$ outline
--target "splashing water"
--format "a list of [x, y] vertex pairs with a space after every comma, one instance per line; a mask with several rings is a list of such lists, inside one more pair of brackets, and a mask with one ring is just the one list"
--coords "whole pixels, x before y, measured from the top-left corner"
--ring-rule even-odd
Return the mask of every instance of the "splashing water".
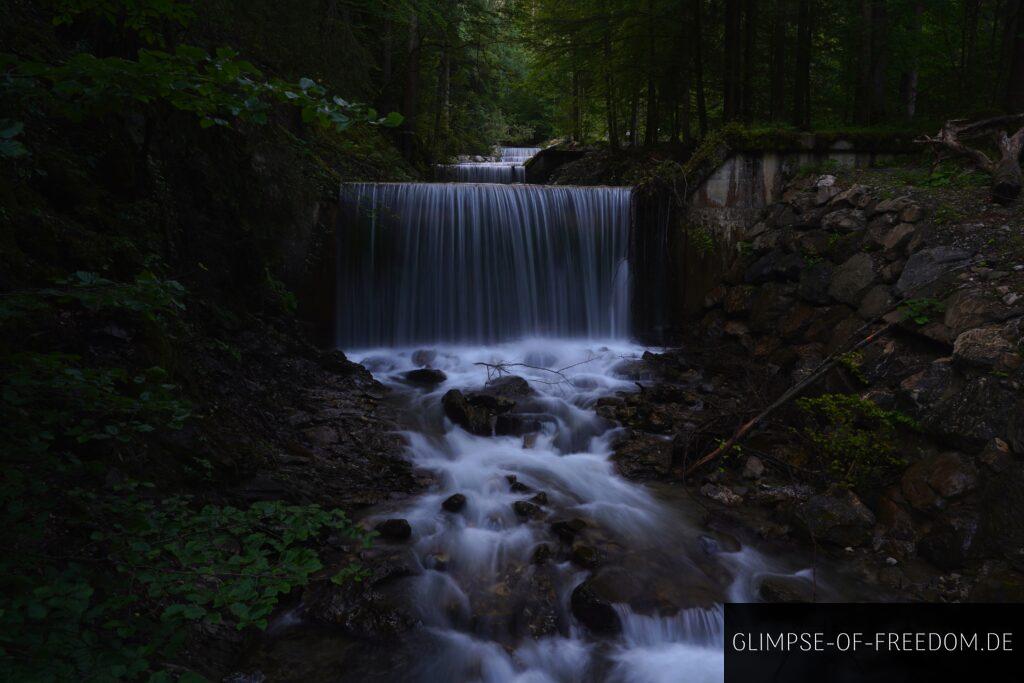
[[[486, 683], [557, 682], [660, 683], [679, 680], [681, 670], [693, 681], [722, 680], [723, 600], [752, 598], [757, 577], [772, 565], [754, 549], [708, 553], [692, 512], [665, 505], [644, 488], [619, 477], [610, 458], [618, 430], [592, 412], [598, 397], [636, 387], [621, 371], [645, 349], [624, 341], [529, 339], [488, 347], [465, 345], [364, 350], [348, 353], [408, 400], [408, 414], [417, 416], [408, 433], [410, 456], [417, 468], [435, 473], [436, 487], [402, 507], [378, 510], [372, 519], [401, 515], [413, 528], [413, 549], [425, 571], [415, 578], [414, 606], [432, 645], [403, 681], [480, 681]], [[516, 414], [538, 420], [536, 439], [519, 436], [475, 436], [452, 424], [442, 415], [441, 398], [449, 389], [478, 390], [487, 380], [486, 364], [521, 363], [507, 368], [530, 381], [534, 395], [517, 399]], [[589, 574], [624, 570], [642, 588], [626, 602], [614, 605], [622, 631], [610, 640], [591, 637], [569, 609], [571, 593]], [[604, 559], [591, 573], [568, 560], [569, 547], [552, 533], [551, 522], [573, 518], [586, 520], [585, 542], [597, 548]], [[432, 389], [413, 389], [404, 379], [404, 373], [426, 364], [443, 371], [448, 378]], [[518, 501], [529, 501], [543, 491], [542, 516], [523, 519], [512, 507]], [[465, 507], [454, 513], [443, 510], [442, 501], [457, 493], [466, 497]], [[547, 612], [551, 619], [536, 638], [534, 615]], [[533, 558], [543, 544], [552, 550], [551, 559], [538, 565]]]

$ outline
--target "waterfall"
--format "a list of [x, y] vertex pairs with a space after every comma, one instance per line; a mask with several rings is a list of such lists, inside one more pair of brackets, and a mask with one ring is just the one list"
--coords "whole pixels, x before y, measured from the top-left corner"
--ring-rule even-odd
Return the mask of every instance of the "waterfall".
[[629, 331], [629, 275], [626, 263], [631, 194], [629, 188], [481, 184], [360, 183], [341, 186], [343, 214], [338, 233], [337, 342], [345, 348], [440, 342], [488, 343], [530, 336], [625, 338]]
[[435, 179], [444, 182], [477, 183], [525, 183], [526, 179], [525, 168], [521, 163], [499, 162], [476, 162], [455, 164], [439, 165], [435, 167]]
[[523, 164], [542, 149], [539, 147], [501, 147], [501, 161]]
[[500, 147], [495, 160], [436, 165], [434, 169], [434, 180], [441, 182], [482, 183], [498, 183], [509, 184], [526, 182], [526, 172], [524, 164], [542, 148]]

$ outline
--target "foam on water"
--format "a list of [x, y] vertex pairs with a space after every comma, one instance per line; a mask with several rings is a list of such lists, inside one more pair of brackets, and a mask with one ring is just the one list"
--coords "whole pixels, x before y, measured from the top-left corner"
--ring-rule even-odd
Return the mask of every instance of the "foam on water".
[[[379, 511], [379, 517], [402, 515], [413, 526], [413, 548], [426, 570], [416, 580], [415, 611], [435, 641], [433, 651], [424, 654], [418, 670], [409, 673], [409, 680], [481, 681], [489, 683], [604, 681], [611, 683], [665, 683], [677, 681], [682, 670], [691, 681], [721, 681], [723, 618], [721, 606], [685, 608], [674, 614], [639, 613], [626, 604], [616, 605], [623, 632], [608, 643], [592, 639], [570, 614], [569, 596], [590, 573], [568, 562], [553, 563], [553, 585], [561, 627], [560, 634], [537, 639], [480, 616], [490, 610], [500, 613], [510, 604], [528, 604], [533, 554], [541, 543], [558, 544], [548, 525], [552, 519], [579, 517], [589, 520], [629, 556], [661, 565], [658, 576], [684, 577], [708, 571], [708, 559], [692, 554], [701, 529], [682, 512], [659, 501], [647, 489], [619, 477], [611, 461], [612, 443], [618, 430], [592, 412], [597, 398], [622, 390], [635, 390], [635, 383], [615, 370], [644, 353], [642, 347], [620, 340], [561, 340], [540, 338], [488, 346], [459, 345], [349, 351], [349, 357], [373, 369], [377, 378], [408, 396], [410, 411], [423, 417], [415, 429], [408, 432], [409, 456], [417, 467], [435, 473], [437, 484], [432, 490], [400, 506]], [[440, 399], [449, 389], [478, 390], [488, 379], [488, 367], [509, 362], [508, 370], [528, 379], [538, 395], [530, 400], [530, 410], [549, 415], [532, 447], [519, 437], [483, 437], [472, 435], [441, 417]], [[718, 599], [751, 599], [757, 575], [772, 570], [772, 563], [751, 548], [721, 554], [713, 561], [725, 577]], [[513, 511], [512, 504], [533, 494], [510, 491], [509, 476], [537, 491], [547, 492], [547, 520], [522, 521]], [[419, 366], [413, 357], [445, 372], [447, 380], [430, 390], [412, 389], [401, 375]], [[441, 502], [454, 493], [466, 495], [466, 507], [456, 515], [442, 511]], [[507, 585], [512, 595], [495, 594], [495, 586]]]

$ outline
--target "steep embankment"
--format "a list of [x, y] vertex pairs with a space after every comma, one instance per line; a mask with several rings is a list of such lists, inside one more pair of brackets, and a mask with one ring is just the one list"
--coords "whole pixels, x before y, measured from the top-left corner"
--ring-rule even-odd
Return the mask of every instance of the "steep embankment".
[[[349, 511], [416, 488], [380, 384], [340, 353], [321, 351], [310, 342], [333, 313], [333, 228], [340, 180], [402, 180], [414, 176], [380, 130], [356, 124], [345, 133], [308, 126], [291, 110], [272, 109], [267, 122], [201, 129], [194, 115], [154, 104], [144, 117], [117, 111], [76, 122], [18, 101], [25, 156], [0, 160], [0, 367], [2, 385], [4, 477], [0, 492], [4, 546], [0, 676], [11, 680], [137, 678], [147, 672], [193, 670], [216, 679], [229, 672], [240, 647], [301, 584], [327, 580], [337, 573], [324, 543], [330, 534], [361, 536], [333, 507]], [[23, 36], [32, 32], [57, 61], [65, 42], [29, 8], [16, 5]]]
[[[910, 599], [1021, 600], [1018, 556], [1023, 543], [1019, 489], [1024, 478], [1024, 402], [1021, 348], [1024, 313], [1024, 222], [1020, 207], [1006, 209], [990, 205], [984, 179], [893, 169], [807, 177], [789, 183], [781, 201], [766, 208], [762, 219], [747, 230], [725, 284], [708, 296], [703, 316], [680, 350], [652, 357], [637, 371], [651, 373], [662, 381], [637, 393], [603, 401], [602, 413], [633, 428], [618, 448], [618, 465], [626, 476], [662, 478], [677, 475], [792, 387], [820, 370], [820, 376], [796, 400], [785, 404], [746, 441], [694, 473], [691, 482], [715, 518], [733, 520], [753, 533], [785, 543], [810, 542], [845, 559], [858, 581], [894, 588]], [[875, 341], [854, 349], [856, 343], [881, 330]], [[798, 596], [768, 594], [767, 599], [802, 599]]]

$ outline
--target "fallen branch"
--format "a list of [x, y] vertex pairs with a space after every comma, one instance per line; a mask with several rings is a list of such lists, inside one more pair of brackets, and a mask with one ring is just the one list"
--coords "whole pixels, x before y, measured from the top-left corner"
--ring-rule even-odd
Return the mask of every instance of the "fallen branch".
[[773, 403], [750, 420], [739, 427], [731, 437], [717, 448], [700, 459], [684, 471], [684, 478], [689, 476], [692, 472], [727, 452], [740, 440], [755, 427], [771, 414], [797, 396], [806, 388], [812, 384], [834, 366], [842, 355], [859, 349], [871, 343], [880, 336], [889, 331], [896, 323], [888, 323], [863, 339], [846, 352], [842, 354], [834, 353], [827, 359], [813, 372], [789, 389]]
[[[935, 136], [924, 136], [916, 142], [932, 146], [938, 151], [937, 162], [946, 156], [964, 158], [975, 167], [992, 176], [993, 201], [1004, 204], [1012, 203], [1020, 193], [1024, 182], [1019, 161], [1024, 144], [1024, 113], [991, 118], [969, 123], [961, 119], [948, 121]], [[1000, 159], [991, 159], [981, 150], [964, 144], [964, 140], [981, 137], [988, 134], [994, 134], [996, 147], [1000, 154]], [[1009, 135], [1005, 129], [1020, 126], [1016, 133]]]

